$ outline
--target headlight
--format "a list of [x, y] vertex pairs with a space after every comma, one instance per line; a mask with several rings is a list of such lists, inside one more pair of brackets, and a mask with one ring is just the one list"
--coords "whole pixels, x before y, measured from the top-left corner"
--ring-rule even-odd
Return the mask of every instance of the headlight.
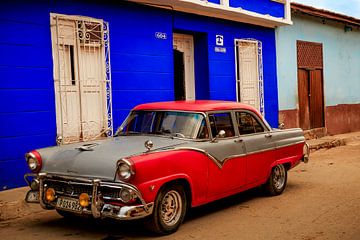
[[128, 160], [127, 159], [123, 159], [119, 161], [117, 167], [117, 174], [120, 179], [120, 180], [127, 181], [131, 179], [135, 174], [134, 168], [132, 163]]
[[121, 190], [120, 195], [121, 198], [124, 203], [126, 203], [130, 202], [133, 198], [133, 196], [132, 191], [124, 188], [124, 189]]
[[40, 154], [36, 151], [32, 151], [28, 153], [25, 156], [29, 169], [34, 173], [38, 173], [40, 170], [42, 166], [42, 160]]

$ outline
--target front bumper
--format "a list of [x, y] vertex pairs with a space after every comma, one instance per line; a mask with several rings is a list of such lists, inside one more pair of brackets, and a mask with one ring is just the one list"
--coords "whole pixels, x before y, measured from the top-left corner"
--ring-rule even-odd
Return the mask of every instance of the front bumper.
[[[48, 202], [44, 199], [44, 194], [49, 184], [62, 184], [62, 186], [68, 186], [72, 191], [67, 191], [62, 188], [56, 190], [56, 197], [66, 197], [76, 200], [80, 192], [75, 191], [75, 187], [81, 191], [86, 191], [90, 196], [91, 202], [88, 207], [83, 207], [78, 214], [82, 214], [91, 215], [95, 218], [111, 218], [121, 220], [129, 220], [143, 218], [153, 213], [153, 203], [146, 203], [143, 198], [139, 190], [133, 185], [126, 183], [105, 182], [99, 179], [90, 179], [56, 175], [44, 173], [40, 173], [38, 174], [27, 174], [24, 176], [30, 187], [31, 185], [29, 179], [31, 176], [39, 181], [38, 190], [32, 190], [27, 194], [26, 201], [31, 203], [38, 202], [45, 209], [52, 209], [56, 208], [56, 201]], [[112, 196], [106, 195], [106, 192], [119, 192], [123, 189], [127, 189], [131, 192], [135, 201], [132, 205], [128, 205], [121, 203], [121, 199], [116, 196]], [[38, 191], [38, 198], [34, 200], [36, 198], [29, 199], [30, 192], [35, 193]]]

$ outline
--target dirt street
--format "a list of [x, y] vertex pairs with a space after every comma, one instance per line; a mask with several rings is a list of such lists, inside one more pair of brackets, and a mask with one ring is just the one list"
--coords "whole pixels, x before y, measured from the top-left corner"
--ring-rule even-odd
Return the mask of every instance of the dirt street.
[[[198, 208], [191, 211], [177, 233], [161, 239], [298, 239], [306, 240], [331, 239], [360, 239], [360, 141], [350, 145], [324, 150], [320, 150], [312, 154], [310, 164], [302, 164], [289, 172], [287, 188], [283, 194], [277, 197], [266, 197], [257, 189]], [[97, 221], [86, 219], [75, 221], [68, 221], [61, 217], [54, 211], [44, 211], [39, 214], [8, 221], [0, 222], [0, 233], [1, 239], [105, 239], [109, 240], [118, 239], [146, 239], [155, 238], [151, 234], [145, 231], [139, 223], [120, 223], [112, 221]]]

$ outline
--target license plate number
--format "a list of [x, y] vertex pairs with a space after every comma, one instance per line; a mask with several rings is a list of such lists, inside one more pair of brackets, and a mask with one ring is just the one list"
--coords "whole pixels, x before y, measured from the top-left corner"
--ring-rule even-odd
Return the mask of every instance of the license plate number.
[[66, 198], [58, 198], [57, 201], [56, 206], [57, 208], [71, 211], [76, 212], [81, 212], [82, 210], [82, 209], [78, 201], [78, 200]]

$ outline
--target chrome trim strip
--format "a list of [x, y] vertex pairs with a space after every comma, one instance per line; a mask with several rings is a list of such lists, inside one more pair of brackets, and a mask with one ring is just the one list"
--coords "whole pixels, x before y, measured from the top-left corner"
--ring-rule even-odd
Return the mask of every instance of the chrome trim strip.
[[294, 145], [301, 144], [299, 143], [304, 143], [305, 142], [306, 144], [305, 140], [302, 140], [300, 141], [288, 144], [285, 144], [280, 146], [276, 146], [276, 149], [278, 149], [291, 146]]
[[221, 169], [223, 164], [215, 157], [206, 151], [202, 149], [190, 147], [179, 147], [173, 150], [190, 150], [199, 152], [205, 155], [209, 158]]
[[275, 150], [290, 146], [295, 145], [306, 142], [304, 141], [299, 141], [294, 143], [283, 145], [279, 147], [263, 149], [264, 150], [255, 151], [247, 153], [236, 155], [232, 155], [227, 157], [223, 159], [218, 159], [214, 156], [212, 155], [208, 152], [202, 149], [190, 147], [178, 147], [173, 150], [190, 150], [199, 152], [206, 155], [208, 157], [221, 169], [225, 164], [227, 162], [230, 160], [237, 158], [255, 154], [264, 152], [266, 151]]

